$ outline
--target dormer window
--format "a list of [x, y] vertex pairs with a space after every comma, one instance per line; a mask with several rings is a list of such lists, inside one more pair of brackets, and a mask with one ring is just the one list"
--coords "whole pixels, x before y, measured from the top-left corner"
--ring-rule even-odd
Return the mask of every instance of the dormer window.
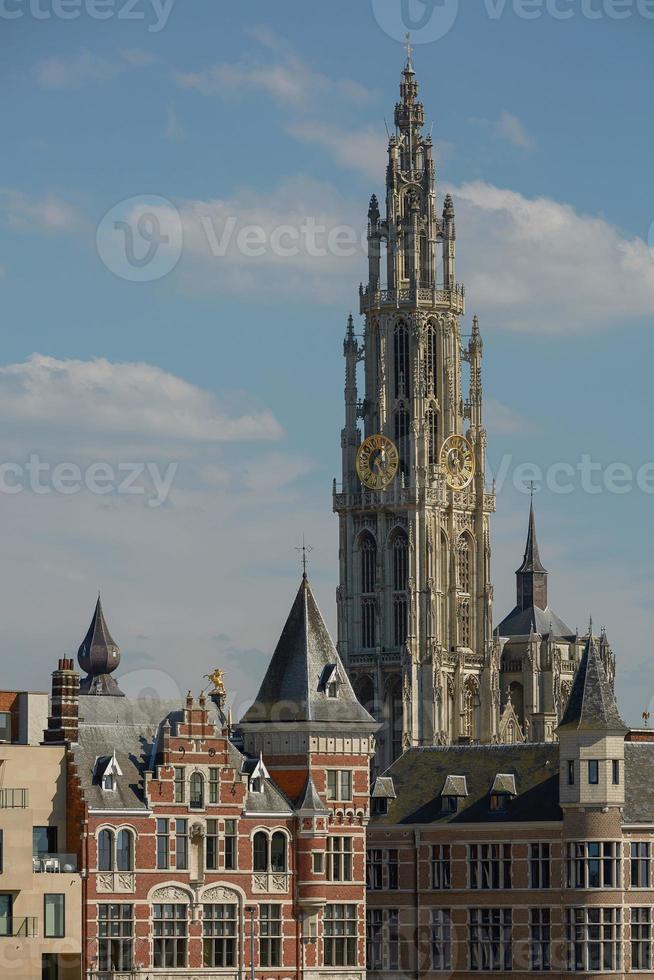
[[[264, 790], [264, 781], [269, 778], [269, 774], [264, 764], [261, 755], [260, 757], [250, 774], [249, 783], [249, 791], [252, 793], [261, 794]], [[250, 765], [254, 764], [251, 761]]]
[[250, 791], [254, 793], [261, 793], [263, 788], [261, 776], [256, 776], [251, 779], [250, 786]]
[[441, 795], [442, 812], [447, 813], [456, 813], [459, 808], [459, 803], [468, 796], [467, 784], [466, 777], [462, 775], [448, 775], [445, 781]]
[[103, 792], [114, 792], [117, 788], [117, 777], [123, 776], [114, 751], [111, 757], [99, 757], [96, 759], [94, 775], [96, 783], [99, 783]]
[[492, 812], [502, 812], [507, 810], [510, 801], [517, 796], [515, 777], [513, 774], [504, 774], [498, 773], [495, 777], [493, 785], [491, 789], [490, 808]]
[[329, 664], [323, 669], [318, 686], [318, 690], [324, 692], [328, 698], [333, 699], [338, 698], [338, 688], [340, 680], [338, 674], [338, 669], [336, 664]]

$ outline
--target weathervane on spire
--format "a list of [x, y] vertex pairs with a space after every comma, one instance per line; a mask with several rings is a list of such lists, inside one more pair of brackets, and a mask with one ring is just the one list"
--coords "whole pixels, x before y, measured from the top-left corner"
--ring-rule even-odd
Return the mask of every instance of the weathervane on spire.
[[302, 545], [295, 548], [297, 552], [302, 554], [303, 579], [307, 579], [307, 557], [309, 553], [313, 550], [312, 546], [305, 543], [305, 537], [303, 533]]

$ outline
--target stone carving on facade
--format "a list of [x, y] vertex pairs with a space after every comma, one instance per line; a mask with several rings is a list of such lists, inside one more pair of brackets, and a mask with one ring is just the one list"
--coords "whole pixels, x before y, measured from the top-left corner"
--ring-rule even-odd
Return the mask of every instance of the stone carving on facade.
[[151, 899], [152, 902], [186, 902], [190, 901], [190, 896], [186, 891], [179, 887], [171, 885], [157, 888], [152, 894]]

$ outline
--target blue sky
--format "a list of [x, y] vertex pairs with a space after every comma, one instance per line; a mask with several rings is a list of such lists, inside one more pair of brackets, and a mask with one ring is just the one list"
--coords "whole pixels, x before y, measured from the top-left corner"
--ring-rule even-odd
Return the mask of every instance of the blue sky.
[[[324, 614], [333, 630], [338, 535], [331, 511], [331, 479], [339, 474], [343, 375], [341, 337], [365, 267], [362, 254], [248, 258], [230, 246], [224, 256], [211, 255], [206, 230], [255, 224], [269, 231], [305, 221], [363, 229], [370, 193], [384, 194], [384, 117], [390, 122], [403, 63], [401, 3], [379, 0], [309, 6], [296, 2], [219, 5], [213, 0], [177, 0], [164, 23], [152, 2], [138, 1], [128, 21], [124, 0], [107, 0], [105, 21], [94, 19], [91, 0], [68, 1], [74, 19], [62, 20], [51, 0], [0, 3], [1, 107], [5, 135], [0, 188], [0, 291], [3, 327], [0, 366], [2, 460], [22, 467], [33, 453], [48, 464], [94, 465], [176, 467], [171, 492], [155, 508], [147, 470], [136, 482], [146, 493], [0, 493], [4, 547], [0, 573], [4, 634], [4, 685], [45, 686], [56, 657], [80, 644], [100, 586], [131, 690], [199, 688], [208, 669], [224, 665], [238, 706], [251, 696], [291, 603], [300, 568], [294, 549], [305, 532], [313, 547], [310, 570]], [[530, 20], [518, 2], [409, 2], [414, 22], [458, 14], [445, 36], [425, 44], [428, 28], [415, 30], [415, 64], [438, 151], [440, 180], [456, 197], [460, 276], [468, 288], [468, 313], [481, 315], [490, 466], [506, 465], [493, 530], [496, 619], [508, 612], [524, 539], [528, 500], [515, 486], [520, 463], [577, 465], [585, 454], [603, 467], [625, 463], [635, 472], [654, 458], [650, 427], [654, 259], [647, 244], [654, 212], [651, 176], [654, 135], [650, 122], [652, 20], [644, 16], [645, 2], [546, 0]], [[654, 694], [652, 579], [652, 495], [633, 483], [625, 493], [585, 491], [577, 475], [568, 494], [543, 487], [537, 498], [539, 533], [554, 609], [572, 625], [605, 624], [619, 660], [619, 695], [629, 720], [636, 721]], [[180, 259], [167, 275], [141, 283], [112, 270], [111, 221], [134, 216], [143, 201], [154, 207]]]

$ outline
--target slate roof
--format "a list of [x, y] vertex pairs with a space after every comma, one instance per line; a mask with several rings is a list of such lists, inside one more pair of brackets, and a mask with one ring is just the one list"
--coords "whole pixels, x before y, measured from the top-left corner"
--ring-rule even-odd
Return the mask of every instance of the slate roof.
[[562, 621], [550, 607], [543, 610], [533, 605], [522, 610], [518, 605], [509, 613], [496, 629], [497, 633], [502, 637], [523, 636], [529, 636], [531, 632], [544, 636], [552, 634], [558, 638], [571, 638], [575, 637], [575, 631]]
[[573, 730], [626, 732], [627, 728], [620, 715], [613, 689], [606, 674], [604, 664], [594, 638], [589, 634], [581, 661], [576, 673], [564, 714], [556, 731]]
[[[513, 745], [491, 746], [452, 746], [409, 749], [383, 774], [393, 778], [397, 799], [389, 801], [388, 813], [372, 816], [371, 827], [401, 824], [448, 824], [547, 821], [559, 821], [563, 818], [559, 805], [559, 746], [555, 743], [524, 743]], [[490, 811], [491, 789], [498, 774], [514, 775], [517, 795], [509, 801], [506, 810]], [[457, 812], [443, 810], [442, 794], [447, 778], [453, 773], [465, 776], [468, 795], [460, 800]]]
[[[78, 742], [72, 749], [84, 795], [90, 807], [97, 810], [147, 810], [144, 792], [144, 773], [154, 767], [157, 748], [162, 728], [167, 720], [173, 723], [183, 721], [183, 709], [179, 700], [171, 701], [152, 699], [108, 698], [82, 695], [80, 699], [80, 718]], [[122, 776], [117, 778], [115, 791], [103, 791], [96, 762], [98, 758], [106, 756], [108, 747], [114, 750]], [[207, 701], [210, 719], [222, 728], [222, 717], [215, 703]], [[239, 772], [244, 757], [229, 743], [230, 760]]]
[[244, 809], [247, 813], [255, 813], [262, 814], [273, 813], [283, 815], [292, 815], [294, 811], [290, 802], [283, 792], [269, 779], [262, 779], [262, 792], [256, 793], [248, 791], [245, 798]]
[[[307, 578], [304, 576], [256, 699], [243, 718], [241, 724], [280, 724], [304, 722], [363, 726], [372, 733], [378, 729], [376, 722], [357, 700], [346, 673], [317, 605]], [[335, 666], [338, 676], [337, 697], [329, 697], [324, 680]]]
[[110, 675], [120, 665], [120, 651], [109, 630], [103, 612], [100, 596], [98, 595], [94, 613], [87, 633], [78, 650], [78, 662], [87, 675], [80, 683], [80, 693], [116, 697], [123, 696], [116, 682]]
[[295, 808], [298, 811], [310, 811], [314, 813], [327, 814], [330, 812], [323, 802], [318, 792], [311, 774], [309, 774], [304, 791]]
[[625, 805], [623, 819], [624, 823], [654, 823], [654, 742], [625, 742]]
[[534, 572], [543, 573], [547, 571], [540, 560], [539, 551], [536, 534], [533, 500], [530, 509], [528, 531], [526, 546], [522, 564], [518, 570], [517, 568], [516, 574], [521, 574]]
[[384, 776], [379, 776], [375, 781], [371, 795], [371, 798], [376, 799], [396, 799], [396, 794], [392, 777]]

